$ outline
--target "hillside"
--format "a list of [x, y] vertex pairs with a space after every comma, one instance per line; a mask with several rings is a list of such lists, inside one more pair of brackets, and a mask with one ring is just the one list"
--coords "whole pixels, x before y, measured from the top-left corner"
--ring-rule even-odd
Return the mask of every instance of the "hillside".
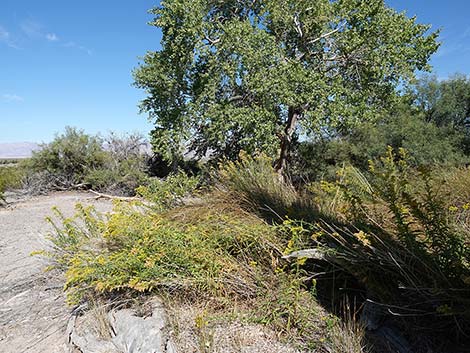
[[27, 142], [19, 142], [17, 143], [0, 143], [0, 159], [13, 158], [26, 158], [30, 157], [33, 151], [38, 149], [39, 145], [35, 143]]

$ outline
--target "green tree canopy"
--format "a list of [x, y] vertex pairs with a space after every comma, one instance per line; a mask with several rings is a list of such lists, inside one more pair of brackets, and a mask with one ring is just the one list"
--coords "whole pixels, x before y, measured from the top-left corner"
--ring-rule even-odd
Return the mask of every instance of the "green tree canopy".
[[390, 145], [397, 153], [400, 148], [405, 148], [409, 155], [409, 164], [413, 166], [445, 165], [447, 167], [453, 165], [464, 165], [470, 161], [461, 148], [464, 138], [463, 134], [450, 126], [438, 126], [432, 121], [427, 121], [425, 112], [415, 105], [413, 96], [403, 96], [390, 106], [387, 112], [372, 121], [361, 122], [343, 131], [334, 129], [313, 140], [301, 141], [296, 141], [294, 157], [289, 169], [298, 177], [305, 180], [313, 180], [324, 177], [329, 178], [334, 178], [337, 170], [345, 164], [351, 164], [364, 171], [368, 171], [369, 160], [379, 160]]
[[291, 142], [295, 134], [307, 136], [318, 132], [320, 126], [334, 126], [366, 118], [385, 106], [399, 84], [410, 80], [417, 69], [426, 69], [429, 57], [438, 47], [436, 41], [437, 33], [428, 33], [429, 26], [417, 24], [415, 20], [386, 6], [382, 0], [167, 0], [151, 11], [156, 17], [151, 24], [163, 30], [162, 50], [146, 53], [142, 63], [134, 72], [136, 86], [146, 90], [148, 96], [142, 101], [141, 108], [156, 123], [152, 134], [154, 149], [168, 158], [175, 154], [184, 142], [200, 157], [209, 151], [215, 156], [236, 157], [241, 148], [251, 152], [259, 150], [279, 156], [277, 169], [283, 171]]
[[461, 74], [456, 74], [448, 79], [440, 81], [434, 76], [423, 77], [417, 82], [415, 92], [417, 105], [425, 112], [427, 120], [433, 122], [439, 126], [448, 126], [466, 128], [470, 123], [470, 79]]

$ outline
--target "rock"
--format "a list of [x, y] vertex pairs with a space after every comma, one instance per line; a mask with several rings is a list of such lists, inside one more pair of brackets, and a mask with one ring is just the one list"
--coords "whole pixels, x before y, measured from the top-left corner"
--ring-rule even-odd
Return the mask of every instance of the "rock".
[[[176, 353], [173, 342], [170, 340], [165, 310], [161, 302], [154, 298], [149, 304], [152, 306], [151, 315], [144, 317], [136, 315], [135, 310], [129, 309], [111, 310], [107, 315], [111, 333], [111, 338], [108, 340], [98, 337], [93, 331], [83, 327], [77, 328], [76, 319], [72, 320], [69, 325], [69, 333], [70, 343], [82, 353]], [[80, 320], [83, 322], [89, 321], [87, 320]]]

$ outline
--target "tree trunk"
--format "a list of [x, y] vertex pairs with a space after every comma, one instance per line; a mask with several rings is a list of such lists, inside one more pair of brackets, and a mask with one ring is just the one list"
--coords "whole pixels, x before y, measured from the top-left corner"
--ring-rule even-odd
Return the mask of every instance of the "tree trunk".
[[301, 114], [300, 110], [293, 107], [289, 107], [288, 112], [288, 117], [285, 128], [284, 133], [281, 138], [280, 153], [278, 161], [276, 162], [275, 169], [281, 178], [283, 177], [283, 174], [287, 165], [287, 160], [289, 152], [291, 147], [293, 134], [294, 134], [296, 126]]

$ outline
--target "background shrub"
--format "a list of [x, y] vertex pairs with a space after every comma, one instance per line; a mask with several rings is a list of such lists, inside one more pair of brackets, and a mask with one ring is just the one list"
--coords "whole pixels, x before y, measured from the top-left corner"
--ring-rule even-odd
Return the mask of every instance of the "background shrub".
[[21, 166], [17, 165], [8, 165], [0, 166], [0, 202], [5, 202], [4, 192], [9, 189], [13, 189], [17, 188], [21, 186], [21, 182], [24, 175], [24, 170]]
[[137, 187], [147, 182], [147, 163], [149, 159], [147, 152], [145, 139], [139, 134], [119, 135], [111, 133], [105, 138], [86, 134], [81, 130], [67, 127], [64, 134], [57, 136], [51, 143], [42, 145], [39, 151], [34, 152], [28, 163], [28, 168], [30, 172], [25, 180], [26, 188], [35, 193], [42, 193], [52, 190], [61, 190], [73, 188], [91, 188], [100, 192], [123, 195], [133, 195]]
[[41, 145], [39, 150], [34, 152], [30, 161], [32, 170], [36, 172], [47, 172], [49, 177], [54, 177], [56, 180], [57, 188], [68, 188], [82, 182], [89, 171], [95, 169], [103, 168], [104, 166], [106, 155], [102, 147], [103, 141], [96, 136], [85, 134], [83, 130], [79, 130], [71, 127], [66, 127], [65, 131], [62, 135], [57, 135], [51, 143]]
[[104, 138], [103, 147], [105, 154], [103, 166], [99, 168], [89, 169], [83, 181], [88, 184], [94, 189], [101, 192], [123, 195], [134, 195], [137, 187], [146, 183], [148, 178], [147, 165], [149, 158], [146, 141], [142, 135], [138, 134], [120, 135], [112, 132]]
[[181, 170], [169, 175], [164, 179], [152, 178], [144, 185], [139, 186], [136, 190], [137, 194], [152, 203], [152, 208], [162, 211], [182, 204], [184, 198], [193, 194], [194, 194], [201, 182], [200, 178], [196, 176], [189, 176]]

